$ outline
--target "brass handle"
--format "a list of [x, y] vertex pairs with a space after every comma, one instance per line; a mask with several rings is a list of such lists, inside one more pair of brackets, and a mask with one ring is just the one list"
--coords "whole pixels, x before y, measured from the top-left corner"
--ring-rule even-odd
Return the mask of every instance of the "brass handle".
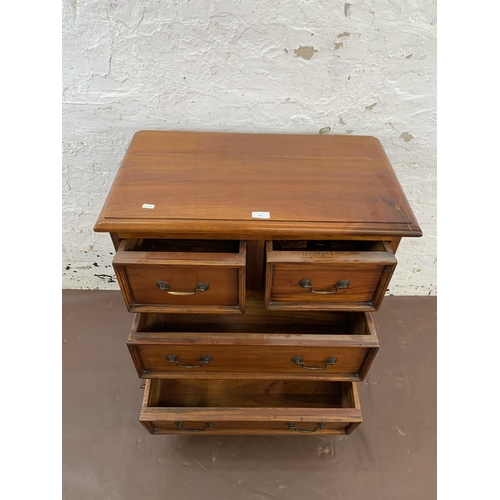
[[206, 422], [203, 428], [186, 428], [184, 422], [175, 422], [175, 424], [179, 430], [183, 430], [193, 432], [199, 432], [209, 430], [213, 428], [214, 424], [213, 422]]
[[291, 361], [297, 365], [302, 366], [302, 368], [310, 370], [321, 370], [326, 369], [330, 364], [330, 366], [334, 365], [337, 361], [338, 359], [335, 357], [329, 357], [325, 360], [324, 364], [325, 365], [321, 367], [317, 367], [305, 366], [302, 356], [296, 356], [291, 358]]
[[208, 355], [202, 355], [200, 356], [200, 360], [198, 365], [182, 365], [178, 362], [178, 358], [177, 356], [173, 354], [168, 354], [170, 355], [165, 356], [169, 363], [173, 363], [175, 364], [180, 368], [199, 368], [204, 364], [208, 364], [213, 359], [212, 356]]
[[301, 429], [297, 428], [295, 423], [293, 422], [289, 422], [285, 424], [288, 426], [289, 430], [290, 429], [297, 432], [310, 433], [316, 432], [318, 430], [323, 430], [325, 425], [324, 423], [317, 423], [314, 429]]
[[156, 284], [159, 290], [168, 292], [168, 294], [180, 296], [189, 295], [193, 295], [198, 292], [203, 292], [208, 291], [210, 287], [208, 283], [202, 282], [198, 282], [195, 289], [191, 292], [171, 291], [169, 282], [163, 281], [158, 281]]
[[298, 281], [298, 285], [304, 288], [309, 289], [311, 293], [322, 294], [333, 294], [340, 290], [347, 289], [350, 284], [350, 281], [346, 279], [339, 280], [335, 285], [335, 289], [333, 290], [319, 291], [321, 290], [315, 290], [312, 283], [310, 279], [302, 279]]

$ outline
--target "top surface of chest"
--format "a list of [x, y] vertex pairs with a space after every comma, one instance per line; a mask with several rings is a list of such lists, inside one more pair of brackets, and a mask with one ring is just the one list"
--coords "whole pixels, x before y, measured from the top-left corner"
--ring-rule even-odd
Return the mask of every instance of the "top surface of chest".
[[[227, 235], [265, 236], [268, 231], [299, 235], [314, 230], [320, 235], [374, 235], [421, 236], [421, 231], [380, 142], [373, 137], [211, 133], [142, 131], [135, 134], [120, 168], [95, 228], [96, 231], [117, 232], [165, 231], [196, 232], [202, 224]], [[256, 212], [266, 212], [265, 219], [256, 219]]]

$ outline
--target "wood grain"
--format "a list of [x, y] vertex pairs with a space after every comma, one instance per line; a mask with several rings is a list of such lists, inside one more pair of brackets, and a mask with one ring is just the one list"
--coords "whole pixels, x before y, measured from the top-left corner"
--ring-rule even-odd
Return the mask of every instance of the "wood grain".
[[[382, 234], [397, 236], [421, 236], [421, 231], [391, 166], [378, 140], [372, 137], [202, 133], [142, 131], [135, 134], [95, 227], [96, 231], [141, 233], [145, 231], [194, 235], [201, 231], [223, 234], [225, 238], [258, 239], [267, 230], [276, 235], [283, 231], [296, 235], [314, 231], [318, 234], [340, 234], [347, 230], [354, 235]], [[252, 220], [253, 211], [269, 211], [271, 220]], [[143, 209], [143, 204], [154, 204], [154, 209]]]

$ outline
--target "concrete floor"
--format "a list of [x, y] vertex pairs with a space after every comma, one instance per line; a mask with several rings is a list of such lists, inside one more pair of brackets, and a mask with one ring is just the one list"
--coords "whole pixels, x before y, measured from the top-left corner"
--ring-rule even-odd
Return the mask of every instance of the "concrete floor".
[[267, 500], [271, 499], [304, 500], [345, 499], [352, 500], [428, 500], [436, 497], [436, 297], [386, 297], [380, 311], [374, 314], [381, 347], [365, 382], [359, 384], [361, 403], [364, 421], [350, 436], [151, 436], [137, 420], [143, 393], [125, 343], [131, 326], [132, 314], [127, 312], [119, 291], [96, 291], [64, 290], [63, 296], [63, 500], [137, 500], [141, 499], [204, 500]]

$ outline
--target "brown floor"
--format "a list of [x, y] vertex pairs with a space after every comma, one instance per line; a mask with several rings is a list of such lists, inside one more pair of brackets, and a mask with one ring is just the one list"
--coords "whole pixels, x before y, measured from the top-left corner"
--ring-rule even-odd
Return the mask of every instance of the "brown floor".
[[356, 500], [428, 500], [436, 497], [436, 297], [386, 297], [380, 311], [374, 315], [381, 347], [365, 382], [359, 384], [364, 422], [349, 436], [150, 436], [138, 421], [142, 390], [125, 343], [133, 316], [126, 311], [120, 292], [67, 290], [63, 294], [63, 499], [68, 500], [164, 500], [244, 500], [295, 499], [308, 500], [341, 499]]

